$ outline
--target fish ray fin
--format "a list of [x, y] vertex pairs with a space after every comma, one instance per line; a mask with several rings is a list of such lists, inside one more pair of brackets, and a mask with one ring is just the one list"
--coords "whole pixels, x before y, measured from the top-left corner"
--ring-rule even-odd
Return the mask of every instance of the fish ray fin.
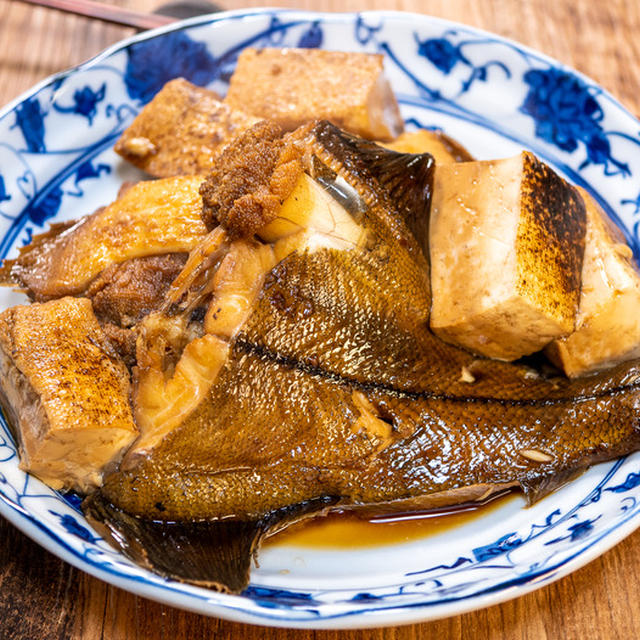
[[222, 519], [199, 521], [165, 521], [131, 515], [115, 506], [98, 491], [84, 501], [83, 508], [89, 524], [113, 546], [135, 562], [152, 571], [168, 578], [230, 593], [240, 593], [248, 586], [251, 563], [262, 539], [271, 532], [277, 531], [306, 516], [320, 513], [337, 500], [324, 497], [274, 511], [261, 518], [253, 520]]
[[321, 121], [316, 125], [315, 132], [319, 141], [340, 158], [347, 172], [365, 178], [368, 186], [390, 201], [399, 213], [419, 244], [425, 256], [428, 257], [428, 225], [435, 167], [435, 161], [430, 154], [410, 154], [393, 151], [347, 133], [325, 121]]
[[42, 251], [47, 249], [47, 246], [53, 244], [60, 235], [78, 223], [78, 219], [69, 221], [57, 222], [51, 224], [48, 230], [33, 237], [28, 245], [19, 248], [19, 257], [14, 259], [5, 259], [0, 266], [0, 286], [22, 286], [23, 284], [20, 277], [20, 273], [28, 270], [36, 263]]
[[524, 494], [528, 506], [530, 506], [548, 495], [563, 485], [569, 482], [584, 472], [583, 468], [578, 469], [556, 470], [555, 471], [525, 478], [518, 481]]

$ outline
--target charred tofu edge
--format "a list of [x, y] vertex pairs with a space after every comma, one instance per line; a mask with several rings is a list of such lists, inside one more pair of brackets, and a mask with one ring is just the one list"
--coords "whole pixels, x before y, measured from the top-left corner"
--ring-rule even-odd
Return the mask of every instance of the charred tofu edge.
[[442, 339], [488, 357], [512, 360], [539, 350], [552, 340], [573, 331], [578, 306], [586, 224], [584, 203], [578, 192], [528, 151], [515, 157], [502, 160], [437, 165], [431, 220], [430, 241], [432, 297], [431, 329]]

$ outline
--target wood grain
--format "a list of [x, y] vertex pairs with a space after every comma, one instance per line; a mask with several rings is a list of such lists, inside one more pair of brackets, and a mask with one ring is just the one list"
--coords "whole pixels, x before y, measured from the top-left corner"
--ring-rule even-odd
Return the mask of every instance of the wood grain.
[[[0, 518], [0, 638], [10, 640], [94, 640], [98, 638], [130, 640], [216, 639], [364, 640], [425, 640], [430, 639], [477, 640], [488, 638], [515, 640], [554, 640], [592, 638], [640, 638], [640, 530], [590, 565], [541, 590], [498, 606], [431, 623], [375, 630], [342, 632], [310, 632], [246, 626], [192, 614], [140, 598], [106, 584], [67, 565], [36, 545]], [[640, 4], [635, 0], [409, 0], [277, 0], [266, 4], [307, 9], [350, 11], [370, 9], [393, 9], [428, 13], [493, 31], [542, 51], [591, 76], [635, 113], [640, 113]], [[0, 0], [0, 104], [5, 104], [48, 75], [84, 61], [134, 31], [9, 0]], [[138, 11], [151, 11], [163, 0], [120, 0], [114, 4]], [[228, 9], [263, 6], [258, 0], [218, 0], [217, 4]]]

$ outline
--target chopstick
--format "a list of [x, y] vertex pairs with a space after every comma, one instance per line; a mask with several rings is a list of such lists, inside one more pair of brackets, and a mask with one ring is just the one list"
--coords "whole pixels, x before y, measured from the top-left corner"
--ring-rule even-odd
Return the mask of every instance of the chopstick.
[[177, 21], [174, 17], [156, 14], [149, 14], [130, 10], [89, 0], [19, 0], [27, 3], [59, 10], [91, 18], [95, 18], [109, 23], [127, 26], [142, 30], [151, 29], [169, 24]]

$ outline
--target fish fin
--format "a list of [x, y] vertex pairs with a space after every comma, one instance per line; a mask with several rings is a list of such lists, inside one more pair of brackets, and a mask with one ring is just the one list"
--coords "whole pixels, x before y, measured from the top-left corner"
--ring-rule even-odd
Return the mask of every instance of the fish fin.
[[367, 186], [389, 201], [401, 216], [416, 239], [426, 257], [428, 257], [428, 226], [435, 166], [435, 162], [431, 154], [410, 154], [393, 151], [352, 135], [324, 120], [314, 126], [314, 133], [321, 144], [338, 158], [347, 172], [366, 182]]
[[83, 509], [88, 521], [109, 543], [133, 561], [154, 572], [168, 578], [230, 593], [240, 593], [248, 584], [251, 561], [255, 554], [263, 537], [270, 532], [276, 531], [311, 513], [320, 512], [336, 502], [331, 498], [321, 498], [274, 511], [258, 519], [252, 520], [237, 520], [229, 519], [197, 521], [165, 521], [131, 515], [115, 506], [98, 491], [83, 502]]
[[534, 476], [519, 480], [519, 483], [524, 494], [528, 506], [530, 506], [548, 495], [563, 485], [569, 482], [584, 472], [584, 469], [568, 469], [564, 470], [556, 470], [550, 473]]
[[[54, 242], [58, 236], [77, 224], [78, 220], [71, 220], [51, 224], [48, 230], [40, 234], [33, 236], [30, 243], [23, 247], [19, 248], [19, 257], [15, 259], [5, 259], [0, 266], [0, 286], [23, 286], [24, 284], [21, 277], [21, 273], [33, 267], [41, 254], [47, 250], [50, 244]], [[28, 294], [28, 289], [23, 291]]]

